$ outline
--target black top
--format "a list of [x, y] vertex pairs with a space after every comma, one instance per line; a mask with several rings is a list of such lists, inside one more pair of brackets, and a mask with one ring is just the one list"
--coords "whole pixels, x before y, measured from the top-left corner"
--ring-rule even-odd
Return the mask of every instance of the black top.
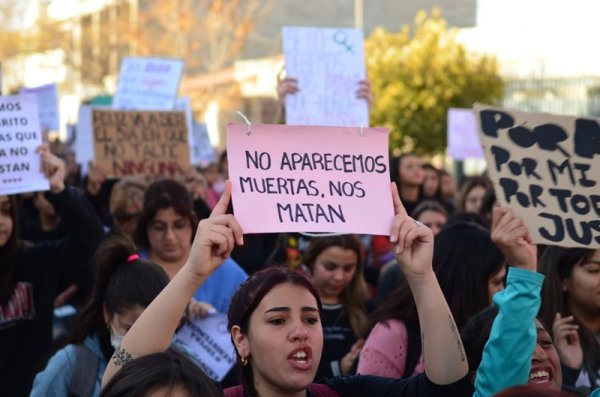
[[326, 383], [338, 392], [341, 397], [360, 397], [364, 396], [393, 397], [400, 397], [404, 396], [417, 397], [471, 397], [474, 392], [474, 386], [470, 383], [468, 375], [456, 382], [449, 385], [440, 386], [433, 383], [427, 378], [425, 374], [420, 374], [409, 378], [403, 379], [395, 379], [366, 375], [358, 375], [342, 377], [336, 377], [329, 380]]
[[357, 339], [352, 329], [349, 317], [342, 309], [342, 303], [331, 305], [323, 304], [323, 309], [321, 319], [323, 330], [323, 350], [319, 366], [315, 378], [317, 381], [323, 378], [329, 378], [341, 375], [340, 361], [350, 350]]
[[82, 197], [75, 188], [66, 187], [60, 194], [46, 193], [46, 197], [53, 205], [57, 213], [62, 219], [68, 231], [67, 239], [55, 241], [48, 241], [33, 245], [22, 244], [19, 248], [15, 291], [8, 302], [0, 305], [0, 382], [3, 396], [28, 396], [35, 372], [40, 370], [41, 362], [48, 354], [52, 339], [52, 320], [55, 297], [80, 276], [81, 271], [90, 271], [86, 264], [103, 237], [102, 227], [90, 203]]

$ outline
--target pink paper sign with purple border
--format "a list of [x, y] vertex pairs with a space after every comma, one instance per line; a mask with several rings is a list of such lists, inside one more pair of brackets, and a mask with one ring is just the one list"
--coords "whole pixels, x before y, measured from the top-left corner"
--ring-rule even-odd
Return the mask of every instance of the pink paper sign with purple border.
[[300, 126], [269, 125], [229, 123], [227, 127], [227, 142], [229, 175], [232, 185], [232, 198], [235, 215], [245, 233], [294, 232], [326, 232], [389, 235], [394, 215], [390, 184], [388, 153], [388, 129], [379, 128]]

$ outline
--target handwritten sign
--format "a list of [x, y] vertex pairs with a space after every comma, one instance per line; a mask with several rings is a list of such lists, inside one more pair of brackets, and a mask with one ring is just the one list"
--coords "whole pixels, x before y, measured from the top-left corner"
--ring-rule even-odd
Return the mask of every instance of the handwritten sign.
[[0, 194], [4, 195], [35, 191], [49, 190], [49, 182], [40, 171], [40, 156], [35, 153], [36, 148], [43, 143], [40, 129], [36, 95], [24, 94], [17, 96], [0, 96]]
[[229, 124], [227, 130], [229, 173], [232, 184], [232, 194], [234, 211], [244, 233], [283, 232], [333, 232], [389, 235], [394, 215], [390, 186], [388, 159], [388, 130], [379, 128], [365, 128], [361, 134], [361, 128], [261, 125], [253, 123], [251, 135], [247, 134], [248, 126], [244, 124]]
[[117, 90], [113, 100], [113, 108], [121, 110], [174, 110], [179, 83], [183, 70], [184, 64], [182, 60], [172, 59], [131, 57], [125, 57], [121, 66]]
[[173, 110], [178, 111], [183, 111], [185, 114], [188, 133], [188, 139], [190, 151], [190, 162], [193, 164], [197, 164], [194, 157], [193, 142], [193, 134], [194, 122], [193, 115], [191, 107], [191, 101], [189, 97], [180, 97], [176, 99], [175, 106]]
[[109, 176], [114, 177], [137, 174], [156, 176], [174, 176], [182, 173], [190, 166], [187, 124], [184, 112], [133, 112], [98, 110], [94, 109], [92, 113], [94, 140], [95, 163], [103, 166]]
[[22, 88], [20, 91], [21, 94], [33, 94], [37, 96], [39, 115], [39, 120], [42, 131], [55, 131], [60, 128], [58, 106], [58, 94], [57, 85], [54, 83], [32, 88]]
[[237, 361], [234, 350], [227, 327], [227, 318], [225, 314], [213, 313], [205, 317], [197, 319], [192, 322], [188, 321], [179, 329], [173, 341], [175, 347], [185, 352], [208, 376], [217, 381], [221, 381]]
[[479, 137], [475, 115], [472, 109], [466, 109], [450, 108], [448, 111], [448, 128], [447, 132], [448, 148], [448, 152], [451, 157], [456, 160], [475, 159], [483, 159], [484, 155]]
[[535, 243], [575, 247], [600, 248], [600, 119], [582, 118], [510, 111], [476, 104], [475, 109], [491, 177], [495, 184], [498, 199], [501, 204], [513, 208], [516, 213], [526, 221]]
[[362, 32], [356, 29], [283, 27], [283, 45], [287, 75], [298, 79], [300, 91], [293, 95], [286, 95], [286, 122], [291, 125], [369, 126], [368, 105], [365, 99], [356, 99], [359, 81], [364, 80], [366, 75], [364, 59], [363, 38]]

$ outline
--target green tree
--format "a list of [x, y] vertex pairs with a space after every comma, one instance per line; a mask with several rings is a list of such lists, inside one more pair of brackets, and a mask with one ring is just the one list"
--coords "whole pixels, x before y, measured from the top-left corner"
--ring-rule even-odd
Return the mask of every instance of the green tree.
[[443, 152], [447, 145], [446, 130], [448, 109], [452, 107], [471, 107], [474, 102], [495, 103], [503, 96], [503, 83], [499, 75], [497, 62], [494, 57], [471, 53], [456, 39], [456, 29], [449, 29], [439, 10], [435, 8], [430, 17], [422, 10], [415, 18], [414, 34], [407, 25], [396, 33], [390, 33], [381, 28], [376, 29], [365, 42], [366, 65], [375, 100], [371, 109], [371, 124], [390, 128], [390, 149], [395, 150], [412, 151], [418, 154], [433, 155]]

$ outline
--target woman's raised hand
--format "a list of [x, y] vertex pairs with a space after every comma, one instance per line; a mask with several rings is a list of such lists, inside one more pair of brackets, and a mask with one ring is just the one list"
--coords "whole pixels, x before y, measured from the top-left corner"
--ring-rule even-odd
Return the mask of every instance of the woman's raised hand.
[[41, 170], [49, 181], [50, 185], [50, 190], [54, 193], [59, 193], [63, 191], [65, 187], [65, 162], [54, 154], [52, 154], [47, 144], [41, 144], [35, 151], [41, 155]]
[[220, 199], [214, 208], [209, 218], [202, 220], [199, 224], [192, 246], [187, 266], [191, 266], [191, 271], [197, 276], [204, 278], [208, 277], [223, 261], [229, 257], [236, 244], [243, 245], [243, 232], [238, 222], [232, 214], [226, 214], [231, 196], [231, 183], [227, 181], [225, 190]]
[[578, 330], [578, 325], [574, 323], [574, 317], [570, 316], [562, 318], [560, 313], [556, 313], [555, 319], [552, 327], [553, 335], [553, 341], [562, 363], [568, 367], [575, 369], [581, 369], [583, 362], [583, 354], [580, 342]]
[[434, 238], [431, 230], [421, 223], [416, 221], [408, 215], [400, 199], [396, 184], [392, 183], [391, 185], [395, 216], [390, 236], [390, 241], [395, 252], [395, 257], [404, 273], [408, 276], [413, 275], [421, 275], [432, 272], [433, 242]]
[[532, 243], [530, 235], [528, 230], [522, 219], [517, 216], [512, 210], [508, 208], [498, 207], [493, 209], [492, 220], [492, 227], [491, 236], [492, 240], [504, 255], [508, 264], [517, 267], [533, 271], [537, 270], [537, 251], [536, 246]]

